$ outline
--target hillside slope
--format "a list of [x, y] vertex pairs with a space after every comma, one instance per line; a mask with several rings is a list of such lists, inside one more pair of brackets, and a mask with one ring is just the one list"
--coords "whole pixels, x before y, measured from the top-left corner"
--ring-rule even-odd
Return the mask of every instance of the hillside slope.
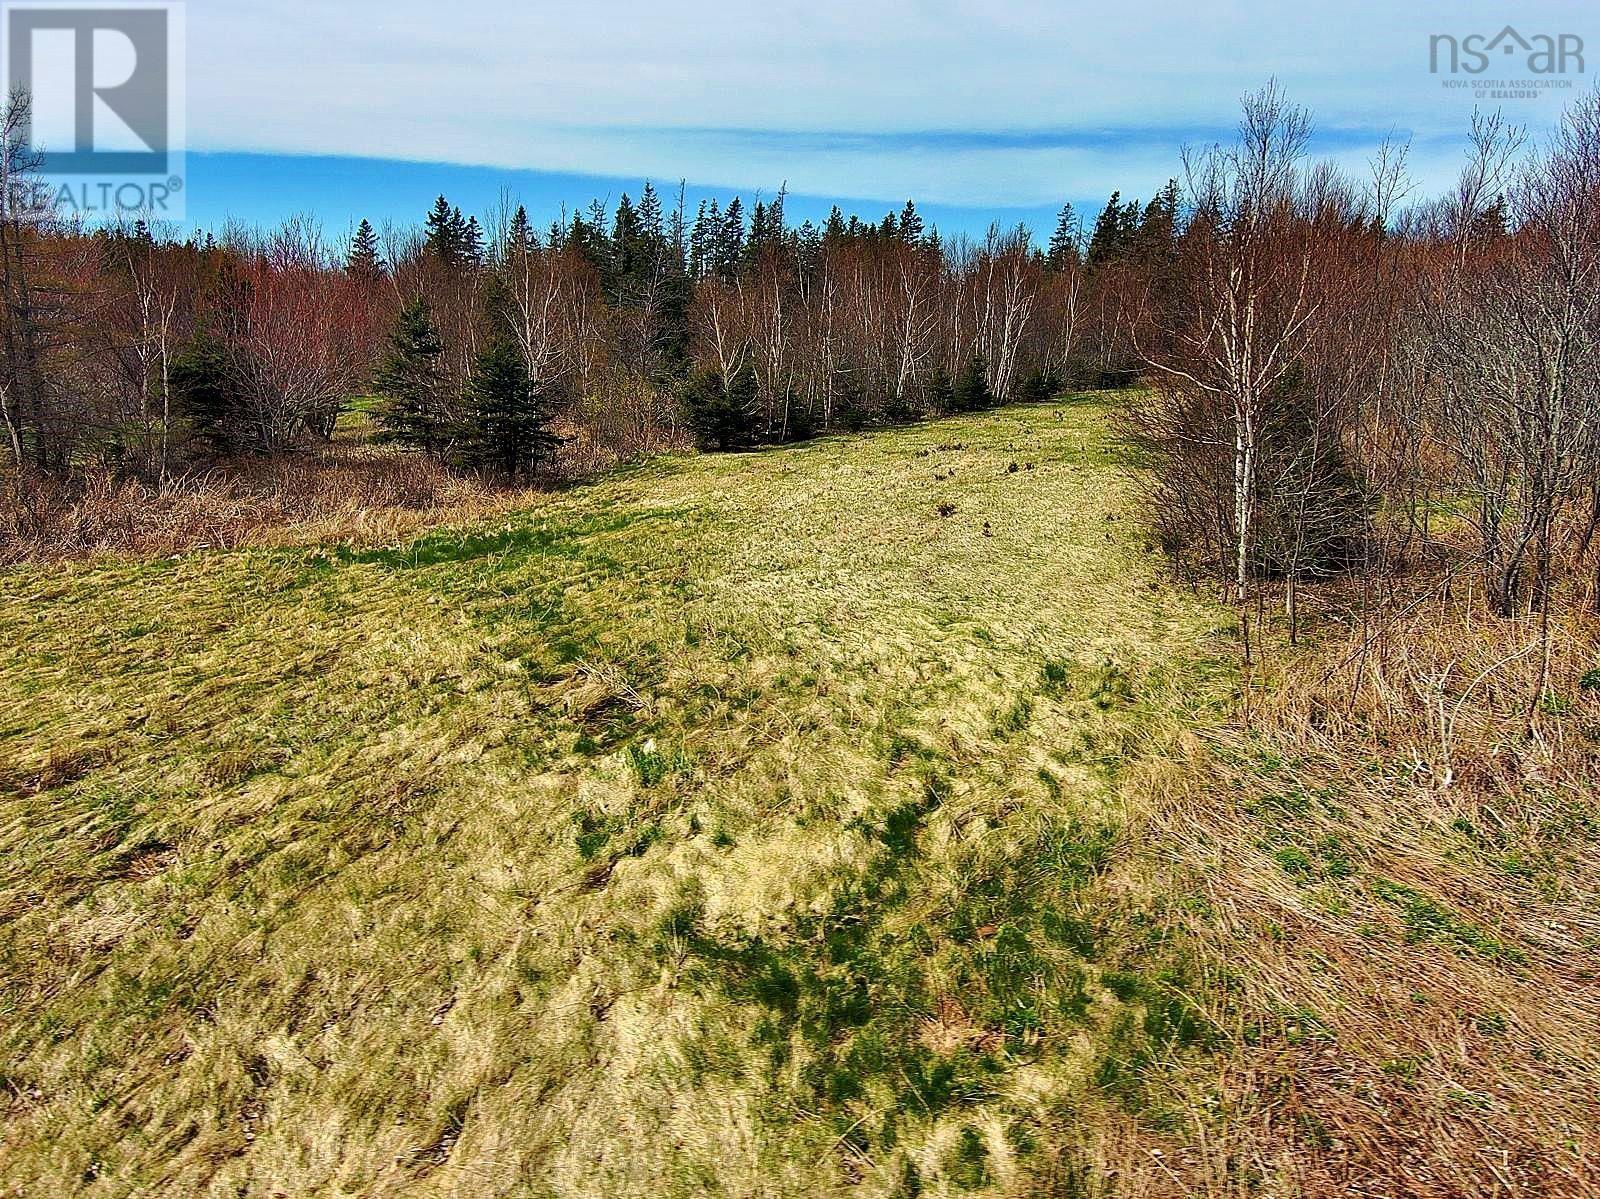
[[1129, 518], [1129, 471], [1093, 398], [751, 454], [666, 459], [563, 494], [494, 527], [433, 533], [398, 548], [247, 551], [0, 572], [0, 1055], [9, 1110], [0, 1139], [0, 1182], [26, 1195], [874, 1195], [1073, 1188], [1094, 1162], [1096, 1121], [1166, 1118], [1144, 1083], [1153, 1062], [1208, 1050], [1186, 959], [1141, 863], [1137, 793], [1186, 726], [1224, 710], [1232, 688], [1216, 611], [1162, 582], [1160, 558]]

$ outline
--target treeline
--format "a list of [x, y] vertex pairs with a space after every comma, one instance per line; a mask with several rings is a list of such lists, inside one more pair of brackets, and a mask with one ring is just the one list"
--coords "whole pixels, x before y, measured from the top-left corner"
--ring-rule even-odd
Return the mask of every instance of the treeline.
[[[347, 245], [330, 245], [313, 223], [295, 219], [268, 233], [239, 229], [178, 239], [135, 221], [119, 228], [77, 228], [20, 207], [13, 187], [0, 226], [4, 338], [0, 406], [9, 458], [25, 472], [66, 477], [88, 465], [157, 483], [218, 457], [287, 454], [327, 439], [352, 402], [369, 408], [385, 438], [456, 466], [524, 476], [540, 470], [558, 448], [557, 432], [611, 446], [616, 456], [681, 435], [708, 447], [745, 446], [1049, 395], [1064, 385], [1126, 382], [1134, 376], [1143, 310], [1177, 244], [1177, 188], [1144, 207], [1113, 201], [1091, 235], [1082, 235], [1069, 207], [1048, 246], [1036, 247], [1025, 229], [950, 240], [925, 225], [913, 202], [873, 223], [835, 211], [820, 225], [786, 220], [785, 198], [702, 202], [692, 213], [648, 184], [609, 210], [598, 204], [539, 229], [509, 200], [479, 219], [440, 199], [417, 228], [376, 230], [363, 220]], [[21, 180], [33, 167], [10, 138], [6, 176]], [[25, 97], [6, 111], [12, 129], [25, 120]]]
[[1142, 210], [1113, 199], [1092, 238], [1083, 238], [1068, 206], [1047, 249], [1035, 247], [1027, 230], [993, 231], [980, 243], [944, 239], [919, 216], [914, 201], [872, 223], [834, 210], [823, 224], [787, 222], [783, 193], [746, 209], [742, 198], [703, 201], [690, 215], [681, 196], [668, 205], [647, 181], [637, 203], [625, 194], [613, 212], [598, 205], [536, 231], [523, 208], [506, 205], [482, 223], [440, 197], [417, 236], [390, 235], [387, 253], [367, 223], [357, 229], [346, 266], [352, 275], [385, 284], [402, 305], [378, 359], [375, 386], [386, 402], [379, 415], [396, 438], [432, 453], [472, 444], [459, 432], [472, 408], [474, 361], [482, 345], [507, 341], [524, 362], [532, 415], [647, 396], [645, 417], [683, 424], [706, 449], [747, 446], [1051, 395], [1066, 383], [1126, 382], [1137, 368], [1134, 332], [1154, 274], [1175, 250], [1177, 185]]
[[[1127, 423], [1154, 463], [1155, 515], [1165, 543], [1191, 574], [1225, 579], [1243, 609], [1281, 585], [1292, 634], [1303, 581], [1352, 574], [1388, 585], [1400, 563], [1440, 553], [1439, 529], [1469, 530], [1487, 602], [1502, 615], [1541, 610], [1566, 572], [1600, 557], [1600, 398], [1596, 392], [1600, 273], [1600, 100], [1586, 97], [1541, 148], [1495, 117], [1475, 120], [1468, 165], [1457, 189], [1434, 202], [1410, 199], [1403, 146], [1385, 145], [1362, 180], [1309, 159], [1310, 119], [1272, 87], [1247, 99], [1237, 142], [1185, 154], [1183, 176], [1145, 203], [1113, 195], [1089, 230], [1067, 209], [1043, 246], [1020, 227], [974, 240], [942, 237], [910, 203], [874, 222], [833, 211], [822, 224], [789, 221], [784, 197], [687, 204], [652, 187], [538, 227], [509, 199], [480, 219], [440, 199], [415, 228], [378, 231], [363, 220], [347, 245], [329, 246], [310, 222], [178, 240], [139, 225], [86, 231], [19, 208], [12, 188], [0, 226], [0, 420], [17, 476], [67, 476], [89, 465], [157, 483], [219, 456], [288, 454], [330, 438], [341, 415], [359, 399], [386, 439], [457, 468], [521, 477], [546, 469], [565, 438], [618, 457], [690, 437], [709, 449], [748, 446], [1144, 379]], [[26, 98], [5, 109], [6, 178], [20, 180], [33, 168], [18, 148]]]

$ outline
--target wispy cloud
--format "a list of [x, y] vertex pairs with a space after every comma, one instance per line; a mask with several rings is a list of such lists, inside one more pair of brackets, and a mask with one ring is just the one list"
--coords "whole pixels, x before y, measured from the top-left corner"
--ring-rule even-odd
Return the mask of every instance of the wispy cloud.
[[[734, 187], [776, 186], [845, 197], [917, 196], [950, 204], [1030, 205], [1109, 189], [1150, 190], [1176, 170], [1178, 145], [1227, 137], [1239, 95], [1274, 76], [1318, 117], [1319, 151], [1356, 166], [1391, 129], [1415, 138], [1414, 164], [1426, 185], [1449, 176], [1473, 102], [1428, 71], [1428, 37], [1435, 32], [1495, 30], [1512, 18], [1523, 29], [1577, 31], [1600, 49], [1600, 29], [1577, 28], [1592, 18], [1560, 0], [1504, 6], [1470, 0], [1441, 15], [1372, 0], [1308, 10], [1266, 3], [1082, 5], [1050, 0], [887, 0], [878, 4], [817, 0], [803, 6], [676, 4], [621, 0], [604, 7], [488, 0], [390, 0], [381, 8], [306, 0], [210, 0], [191, 6], [190, 129], [196, 148], [363, 156], [630, 177], [678, 178]], [[1546, 127], [1572, 92], [1514, 104], [1515, 118]]]

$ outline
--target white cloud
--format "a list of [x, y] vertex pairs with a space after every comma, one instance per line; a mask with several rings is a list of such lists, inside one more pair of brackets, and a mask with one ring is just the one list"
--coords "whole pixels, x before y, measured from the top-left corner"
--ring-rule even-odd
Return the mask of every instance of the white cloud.
[[[190, 6], [190, 141], [195, 148], [346, 154], [635, 176], [646, 174], [744, 186], [787, 178], [795, 191], [852, 196], [916, 196], [945, 203], [1035, 203], [1171, 174], [1182, 131], [1230, 125], [1240, 95], [1275, 74], [1326, 130], [1356, 134], [1332, 139], [1348, 155], [1392, 126], [1417, 133], [1419, 170], [1431, 184], [1453, 171], [1453, 150], [1433, 139], [1465, 130], [1473, 102], [1427, 70], [1430, 33], [1496, 31], [1510, 18], [1525, 32], [1577, 32], [1600, 47], [1587, 15], [1548, 0], [1507, 9], [1473, 0], [1442, 16], [1369, 0], [1313, 11], [1266, 3], [1104, 5], [960, 0], [666, 5], [629, 0], [602, 5], [463, 0], [448, 4], [390, 0], [381, 7], [306, 0], [205, 0]], [[897, 139], [772, 138], [772, 131], [901, 134], [925, 131], [1045, 131], [1078, 136], [985, 146]], [[1537, 129], [1550, 125], [1567, 96], [1511, 103], [1505, 107]]]

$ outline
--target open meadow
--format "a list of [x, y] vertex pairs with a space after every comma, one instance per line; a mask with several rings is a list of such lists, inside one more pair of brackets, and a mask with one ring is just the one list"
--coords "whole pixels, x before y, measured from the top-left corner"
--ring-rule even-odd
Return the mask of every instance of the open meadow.
[[1143, 894], [1127, 780], [1151, 769], [1189, 721], [1216, 716], [1231, 687], [1217, 637], [1226, 617], [1161, 581], [1161, 559], [1128, 516], [1124, 456], [1087, 400], [743, 455], [675, 457], [575, 489], [489, 527], [442, 530], [391, 548], [272, 549], [7, 571], [3, 592], [3, 1041], [10, 1106], [0, 1157], [21, 1194], [804, 1194], [861, 1181], [871, 1191], [1006, 1184], [1040, 1165], [1034, 1152], [1090, 1085], [1204, 1041], [1181, 958], [1163, 942], [1163, 898]]
[[0, 1100], [0, 1178], [12, 1196], [1230, 1195], [1397, 1194], [1572, 1194], [1593, 1183], [1600, 930], [1595, 927], [1592, 694], [1574, 691], [1567, 765], [1507, 764], [1491, 715], [1461, 705], [1460, 783], [1437, 777], [1391, 713], [1335, 715], [1292, 656], [1266, 686], [1282, 707], [1244, 724], [1234, 615], [1173, 581], [1133, 502], [1141, 468], [1112, 432], [1110, 397], [1094, 395], [751, 453], [665, 456], [472, 523], [373, 546], [359, 541], [10, 566], [0, 576]]

